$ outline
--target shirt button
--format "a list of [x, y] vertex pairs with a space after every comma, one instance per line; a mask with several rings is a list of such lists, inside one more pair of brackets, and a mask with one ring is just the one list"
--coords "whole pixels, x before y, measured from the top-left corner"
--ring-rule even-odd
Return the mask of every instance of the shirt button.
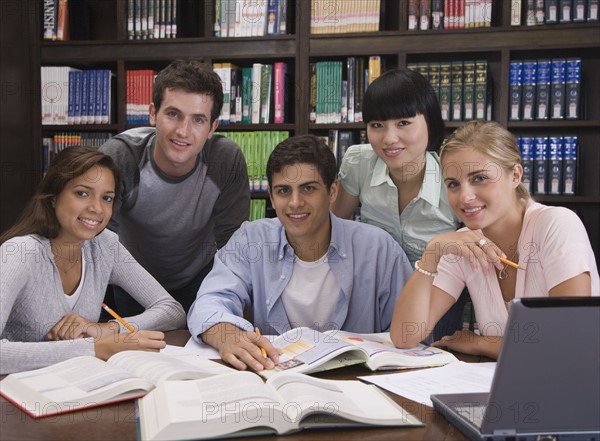
[[280, 261], [282, 259], [283, 259], [284, 256], [281, 254], [279, 256]]
[[269, 305], [270, 305], [270, 300], [266, 300], [266, 304]]
[[280, 277], [281, 280], [282, 278], [282, 280], [286, 278], [286, 277], [283, 273]]
[[346, 258], [346, 253], [341, 252], [343, 253], [340, 254], [342, 258]]

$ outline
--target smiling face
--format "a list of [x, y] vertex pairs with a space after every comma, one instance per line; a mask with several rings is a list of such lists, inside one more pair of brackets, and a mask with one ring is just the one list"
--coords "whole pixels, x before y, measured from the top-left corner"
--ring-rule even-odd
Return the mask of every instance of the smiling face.
[[512, 170], [506, 170], [483, 154], [471, 148], [463, 148], [444, 154], [442, 162], [444, 181], [447, 187], [449, 204], [469, 229], [475, 230], [492, 228], [502, 225], [506, 219], [519, 211], [516, 207], [520, 206], [516, 189], [520, 182], [522, 171], [520, 164], [516, 164]]
[[54, 240], [58, 243], [81, 243], [94, 237], [106, 227], [112, 215], [115, 192], [115, 181], [112, 173], [107, 167], [94, 166], [85, 173], [69, 181], [62, 191], [53, 201], [53, 205], [60, 228], [59, 235]]
[[154, 151], [154, 159], [158, 167], [166, 174], [170, 176], [182, 176], [188, 173], [194, 168], [198, 156], [208, 139], [211, 138], [218, 125], [218, 119], [211, 123], [210, 119], [213, 102], [212, 97], [206, 94], [188, 92], [178, 89], [166, 89], [160, 108], [156, 109], [154, 104], [150, 104], [150, 124], [156, 126], [156, 139]]
[[281, 171], [273, 174], [272, 183], [269, 193], [272, 204], [279, 219], [285, 228], [287, 239], [294, 248], [298, 257], [306, 261], [313, 261], [324, 255], [330, 244], [330, 224], [329, 209], [330, 203], [334, 201], [337, 194], [337, 182], [328, 190], [314, 164], [298, 163], [286, 166]]
[[367, 125], [367, 135], [370, 143], [374, 151], [386, 164], [391, 171], [409, 171], [413, 169], [419, 171], [422, 166], [426, 149], [428, 144], [428, 132], [426, 120], [422, 114], [415, 115], [417, 116], [398, 119], [392, 119], [384, 121], [372, 120]]

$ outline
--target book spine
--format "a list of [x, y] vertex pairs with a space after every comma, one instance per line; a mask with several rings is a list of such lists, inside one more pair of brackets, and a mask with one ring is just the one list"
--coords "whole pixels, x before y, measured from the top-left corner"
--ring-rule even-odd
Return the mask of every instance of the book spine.
[[347, 122], [355, 122], [355, 106], [354, 108], [355, 100], [355, 76], [356, 72], [355, 67], [355, 57], [348, 57], [346, 64], [347, 75], [348, 91]]
[[253, 103], [252, 98], [252, 68], [248, 67], [244, 67], [242, 70], [242, 122], [244, 124], [251, 124], [251, 111]]
[[510, 21], [511, 26], [520, 26], [521, 24], [522, 19], [521, 18], [522, 4], [521, 0], [511, 0], [511, 23]]
[[408, 30], [418, 30], [418, 4], [419, 0], [408, 0]]
[[551, 66], [551, 60], [538, 60], [537, 65], [537, 75], [536, 98], [536, 119], [545, 120], [549, 118], [550, 92]]
[[522, 86], [522, 77], [523, 61], [511, 61], [509, 69], [509, 88], [510, 92], [509, 99], [510, 99], [509, 106], [509, 120], [521, 120], [521, 112], [522, 104], [521, 106]]
[[567, 71], [565, 92], [566, 108], [566, 119], [580, 119], [581, 117], [580, 105], [581, 85], [581, 58], [571, 58], [566, 60], [566, 69]]
[[96, 79], [96, 86], [94, 96], [94, 123], [99, 124], [102, 122], [102, 102], [104, 90], [103, 75], [100, 70], [95, 70], [94, 75]]
[[362, 105], [365, 88], [365, 77], [364, 58], [359, 56], [356, 60], [356, 69], [355, 82], [356, 86], [355, 93], [355, 106], [354, 110], [355, 114], [355, 122], [363, 122], [362, 111]]
[[43, 7], [43, 40], [56, 40], [56, 9], [55, 0], [44, 0]]
[[239, 68], [232, 66], [230, 72], [230, 113], [229, 120], [232, 124], [236, 123], [236, 113], [238, 112], [237, 105], [239, 93]]
[[431, 11], [431, 25], [433, 30], [439, 30], [443, 28], [443, 13], [444, 11], [443, 0], [432, 0]]
[[533, 193], [533, 189], [532, 185], [533, 181], [534, 157], [533, 137], [521, 137], [519, 144], [522, 161], [523, 170], [522, 183], [528, 191], [529, 193]]
[[261, 104], [260, 115], [260, 123], [267, 124], [271, 122], [272, 95], [273, 69], [273, 65], [267, 64], [262, 66], [261, 73], [261, 89], [260, 100]]
[[476, 119], [490, 119], [489, 110], [491, 107], [491, 98], [490, 88], [488, 84], [488, 64], [487, 60], [476, 60], [475, 65], [475, 105]]
[[528, 26], [532, 26], [536, 25], [536, 11], [535, 7], [536, 3], [536, 0], [527, 0], [526, 7], [526, 25]]
[[525, 60], [523, 63], [523, 82], [522, 115], [522, 120], [533, 120], [535, 115], [535, 109], [536, 85], [537, 77], [537, 60]]
[[68, 83], [68, 107], [67, 120], [67, 124], [72, 125], [75, 123], [75, 114], [74, 105], [76, 98], [76, 91], [75, 93], [76, 83], [75, 79], [76, 71], [74, 70], [70, 70], [68, 76], [69, 74]]
[[450, 120], [451, 92], [451, 66], [449, 62], [441, 62], [440, 65], [440, 103], [442, 118], [445, 122]]
[[549, 137], [549, 174], [548, 178], [549, 182], [548, 194], [557, 195], [562, 194], [563, 175], [562, 177], [563, 169], [563, 138], [559, 136], [557, 137]]
[[547, 193], [547, 182], [549, 154], [549, 149], [548, 138], [547, 136], [534, 137], [534, 194], [542, 195]]
[[572, 0], [560, 0], [560, 20], [559, 18], [560, 23], [568, 23], [572, 21], [572, 7], [573, 5]]
[[563, 158], [564, 156], [563, 165], [563, 190], [562, 194], [567, 195], [576, 195], [577, 173], [578, 140], [578, 136], [565, 136], [563, 139]]
[[553, 59], [551, 64], [552, 68], [551, 95], [551, 119], [564, 119], [565, 115], [565, 90], [566, 68], [566, 59]]
[[587, 0], [573, 0], [573, 22], [585, 22], [586, 20], [586, 12]]
[[309, 63], [309, 85], [310, 89], [309, 106], [309, 122], [316, 123], [317, 119], [317, 91], [318, 87], [317, 82], [317, 70], [316, 63], [312, 62], [313, 63]]
[[252, 97], [251, 120], [251, 124], [258, 124], [260, 121], [260, 108], [261, 104], [260, 100], [261, 96], [261, 85], [262, 65], [259, 63], [253, 63], [252, 80]]
[[428, 75], [429, 81], [435, 93], [435, 95], [439, 103], [440, 97], [440, 64], [432, 62], [428, 64]]
[[463, 113], [464, 120], [471, 120], [475, 118], [475, 61], [465, 61], [463, 64]]
[[593, 21], [597, 21], [599, 20], [599, 16], [598, 12], [600, 4], [600, 0], [588, 0], [587, 10], [587, 14], [586, 14], [588, 23], [589, 22]]
[[559, 22], [559, 0], [545, 0], [545, 24], [555, 24]]
[[452, 101], [451, 110], [451, 121], [462, 121], [463, 117], [462, 113], [463, 81], [463, 61], [453, 61], [451, 64], [451, 103]]
[[282, 62], [274, 62], [274, 117], [273, 119], [275, 124], [282, 124], [285, 120], [285, 96], [287, 65]]
[[81, 70], [76, 70], [73, 75], [74, 83], [74, 94], [75, 92], [74, 101], [74, 117], [73, 124], [76, 125], [81, 124], [81, 115], [82, 97], [83, 79], [82, 81], [83, 74]]
[[428, 30], [430, 27], [430, 0], [419, 0], [419, 30]]
[[87, 69], [82, 72], [82, 84], [81, 107], [81, 124], [88, 124], [88, 102], [89, 98], [90, 78], [90, 73]]

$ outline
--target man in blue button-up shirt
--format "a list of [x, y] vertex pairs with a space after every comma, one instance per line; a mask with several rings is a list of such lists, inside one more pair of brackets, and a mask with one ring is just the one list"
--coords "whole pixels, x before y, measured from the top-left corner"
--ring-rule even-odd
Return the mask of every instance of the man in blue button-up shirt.
[[[272, 368], [277, 359], [277, 351], [267, 340], [256, 335], [255, 326], [264, 334], [279, 334], [298, 326], [306, 326], [320, 330], [337, 329], [360, 333], [384, 332], [389, 329], [395, 303], [398, 295], [412, 271], [407, 257], [395, 240], [382, 229], [362, 223], [339, 219], [328, 210], [337, 193], [335, 158], [327, 146], [315, 136], [307, 135], [287, 139], [278, 145], [270, 156], [267, 165], [270, 198], [278, 218], [244, 223], [224, 247], [217, 252], [213, 269], [206, 278], [188, 315], [188, 326], [194, 338], [202, 340], [218, 349], [223, 360], [239, 369], [251, 368], [257, 370]], [[268, 359], [261, 355], [261, 347], [267, 351]], [[253, 324], [243, 317], [252, 314]]]

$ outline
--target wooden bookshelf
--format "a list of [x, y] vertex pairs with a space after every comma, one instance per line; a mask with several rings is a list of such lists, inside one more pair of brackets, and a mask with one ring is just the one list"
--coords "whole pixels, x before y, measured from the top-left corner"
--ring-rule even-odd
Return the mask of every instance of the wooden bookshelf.
[[[520, 137], [531, 133], [578, 134], [580, 147], [578, 195], [574, 196], [539, 196], [539, 200], [549, 204], [565, 205], [577, 211], [585, 223], [599, 263], [600, 256], [600, 82], [600, 24], [596, 22], [527, 26], [510, 26], [510, 1], [494, 1], [492, 26], [487, 28], [417, 31], [407, 30], [407, 1], [381, 0], [384, 9], [380, 32], [368, 33], [310, 35], [310, 0], [288, 0], [293, 21], [292, 34], [260, 37], [218, 38], [212, 36], [214, 8], [212, 0], [199, 0], [189, 18], [197, 31], [196, 35], [183, 38], [156, 40], [127, 40], [127, 0], [86, 0], [90, 7], [91, 40], [42, 42], [42, 2], [38, 0], [23, 0], [3, 9], [3, 14], [14, 14], [14, 19], [5, 19], [0, 30], [3, 43], [9, 40], [10, 51], [2, 52], [2, 78], [16, 78], [6, 66], [11, 65], [20, 75], [19, 84], [30, 92], [2, 96], [2, 165], [6, 171], [12, 163], [29, 171], [30, 177], [26, 182], [15, 175], [4, 173], [1, 196], [3, 210], [1, 228], [5, 228], [14, 221], [41, 177], [40, 167], [41, 138], [57, 131], [122, 131], [129, 127], [125, 124], [125, 73], [127, 69], [161, 68], [174, 58], [197, 57], [209, 63], [228, 61], [243, 63], [284, 60], [293, 76], [293, 121], [287, 124], [229, 125], [221, 130], [289, 130], [290, 134], [325, 133], [330, 129], [363, 129], [365, 124], [314, 124], [309, 122], [309, 62], [330, 60], [342, 60], [349, 56], [381, 55], [388, 67], [405, 66], [409, 63], [446, 60], [485, 59], [488, 63], [493, 86], [492, 118]], [[581, 57], [583, 70], [583, 93], [586, 99], [584, 119], [575, 121], [508, 121], [508, 85], [510, 60], [527, 58], [538, 59], [553, 57]], [[85, 126], [40, 126], [40, 66], [67, 65], [79, 68], [110, 68], [116, 75], [112, 96], [115, 106], [112, 124]], [[19, 112], [20, 118], [7, 118], [9, 109]], [[447, 128], [449, 132], [462, 124], [449, 121]], [[185, 6], [189, 0], [179, 0]], [[19, 57], [19, 52], [28, 56]]]

